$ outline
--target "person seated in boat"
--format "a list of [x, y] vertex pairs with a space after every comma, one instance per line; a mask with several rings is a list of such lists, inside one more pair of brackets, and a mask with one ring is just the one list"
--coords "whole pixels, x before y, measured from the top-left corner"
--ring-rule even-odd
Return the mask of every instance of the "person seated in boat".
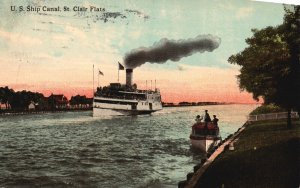
[[198, 123], [200, 123], [202, 120], [204, 118], [199, 115], [197, 115], [195, 121]]
[[213, 120], [212, 121], [215, 126], [218, 126], [218, 123], [219, 119], [215, 117], [217, 116], [215, 115], [213, 115]]

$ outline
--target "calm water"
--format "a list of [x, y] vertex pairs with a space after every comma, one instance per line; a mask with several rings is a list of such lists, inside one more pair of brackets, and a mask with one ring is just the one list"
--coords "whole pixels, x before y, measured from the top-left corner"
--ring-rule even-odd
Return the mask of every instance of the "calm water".
[[166, 108], [151, 115], [132, 117], [102, 118], [91, 118], [91, 112], [72, 112], [47, 114], [0, 117], [0, 187], [106, 187], [110, 188], [117, 187], [151, 187], [155, 188], [164, 187], [177, 187], [178, 181], [184, 180], [187, 173], [192, 171], [194, 165], [199, 163], [202, 154], [191, 150], [189, 142], [190, 127], [194, 123], [194, 119], [197, 114], [202, 113], [204, 109], [208, 109], [211, 115], [215, 114], [220, 119], [219, 123], [223, 138], [237, 130], [245, 122], [247, 114], [257, 106], [254, 105], [220, 105], [216, 106], [209, 106]]

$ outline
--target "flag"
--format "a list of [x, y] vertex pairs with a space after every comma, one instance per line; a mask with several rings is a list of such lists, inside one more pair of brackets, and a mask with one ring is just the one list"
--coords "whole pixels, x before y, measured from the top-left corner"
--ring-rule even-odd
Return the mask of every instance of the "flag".
[[121, 64], [119, 63], [121, 62], [118, 62], [119, 68], [119, 70], [124, 70], [124, 66]]
[[99, 76], [100, 75], [104, 76], [103, 72], [101, 72], [98, 68], [99, 72]]

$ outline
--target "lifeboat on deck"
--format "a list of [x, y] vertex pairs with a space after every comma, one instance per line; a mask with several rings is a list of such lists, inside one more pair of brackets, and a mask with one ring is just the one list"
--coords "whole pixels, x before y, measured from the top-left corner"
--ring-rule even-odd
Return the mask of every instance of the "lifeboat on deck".
[[192, 131], [190, 136], [190, 140], [192, 147], [196, 149], [200, 149], [202, 151], [207, 152], [212, 148], [215, 146], [217, 146], [221, 141], [222, 140], [219, 133], [219, 127], [211, 122], [206, 123], [202, 122], [196, 122], [192, 127]]

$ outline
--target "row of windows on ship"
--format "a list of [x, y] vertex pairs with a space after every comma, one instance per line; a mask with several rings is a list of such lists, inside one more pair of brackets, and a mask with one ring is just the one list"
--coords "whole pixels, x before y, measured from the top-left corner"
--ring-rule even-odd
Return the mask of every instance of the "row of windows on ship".
[[[129, 99], [138, 100], [147, 100], [147, 99], [146, 95], [125, 95], [121, 96], [111, 95], [107, 95], [105, 96], [101, 96], [103, 97], [114, 98], [123, 99], [127, 99], [131, 100]], [[160, 101], [160, 99], [161, 101], [160, 96], [148, 96], [148, 100]]]

